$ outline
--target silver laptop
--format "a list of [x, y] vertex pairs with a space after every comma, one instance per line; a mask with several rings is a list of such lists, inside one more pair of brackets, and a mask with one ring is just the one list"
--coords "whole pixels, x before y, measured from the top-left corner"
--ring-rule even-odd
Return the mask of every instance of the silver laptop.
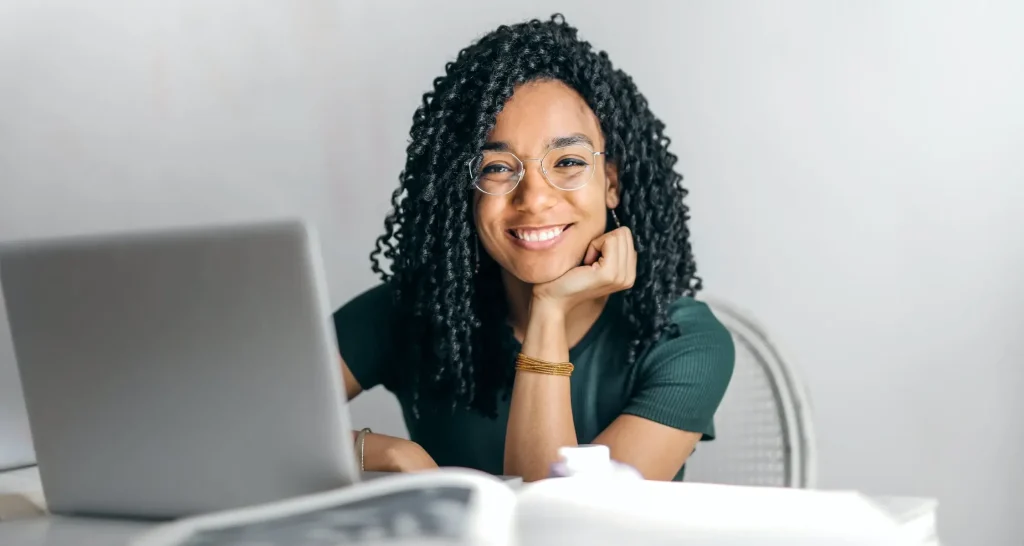
[[0, 247], [0, 274], [44, 492], [51, 512], [127, 517], [166, 518], [249, 505], [341, 487], [359, 480], [318, 246], [312, 231], [300, 222], [279, 222], [239, 226], [200, 228], [27, 243]]
[[20, 380], [11, 346], [2, 293], [0, 293], [0, 473], [28, 466], [34, 464], [35, 458]]

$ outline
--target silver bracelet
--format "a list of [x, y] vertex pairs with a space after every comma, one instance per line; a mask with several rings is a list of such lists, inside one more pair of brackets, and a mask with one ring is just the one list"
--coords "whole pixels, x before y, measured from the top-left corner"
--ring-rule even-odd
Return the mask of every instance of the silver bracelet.
[[357, 449], [360, 467], [360, 472], [365, 471], [365, 461], [364, 456], [365, 438], [368, 433], [372, 433], [371, 428], [363, 428], [358, 432], [356, 440]]

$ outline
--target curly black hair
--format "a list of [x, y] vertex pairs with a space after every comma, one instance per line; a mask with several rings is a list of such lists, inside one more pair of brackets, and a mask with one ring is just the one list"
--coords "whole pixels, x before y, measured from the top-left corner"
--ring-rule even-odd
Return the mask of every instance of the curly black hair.
[[[633, 231], [638, 258], [635, 285], [618, 299], [631, 341], [624, 365], [631, 365], [671, 327], [665, 312], [669, 303], [684, 295], [692, 296], [701, 288], [691, 249], [682, 176], [673, 170], [678, 158], [670, 152], [662, 121], [655, 117], [630, 76], [613, 66], [606, 52], [596, 52], [559, 13], [548, 21], [534, 20], [498, 28], [461, 51], [434, 82], [414, 114], [404, 171], [391, 198], [392, 210], [386, 217], [384, 234], [378, 238], [371, 259], [373, 271], [392, 287], [409, 342], [398, 373], [412, 397], [414, 415], [418, 415], [419, 401], [427, 397], [495, 416], [499, 396], [506, 396], [514, 373], [507, 321], [508, 310], [497, 264], [481, 251], [472, 219], [472, 185], [465, 165], [481, 151], [501, 109], [521, 83], [540, 80], [558, 80], [576, 90], [595, 113], [605, 137], [607, 158], [617, 167], [620, 189], [619, 219]], [[389, 274], [382, 266], [383, 259], [391, 262]]]

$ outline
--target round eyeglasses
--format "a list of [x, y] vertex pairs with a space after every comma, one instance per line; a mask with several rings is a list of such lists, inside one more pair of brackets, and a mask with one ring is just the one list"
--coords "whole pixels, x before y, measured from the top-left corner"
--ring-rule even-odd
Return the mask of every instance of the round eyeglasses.
[[604, 152], [596, 152], [584, 145], [571, 145], [550, 149], [541, 159], [521, 159], [511, 152], [497, 151], [485, 151], [468, 162], [471, 178], [475, 187], [483, 193], [498, 196], [506, 195], [514, 190], [525, 175], [524, 161], [539, 161], [542, 175], [555, 188], [566, 191], [573, 191], [582, 188], [593, 178], [597, 156], [604, 155]]

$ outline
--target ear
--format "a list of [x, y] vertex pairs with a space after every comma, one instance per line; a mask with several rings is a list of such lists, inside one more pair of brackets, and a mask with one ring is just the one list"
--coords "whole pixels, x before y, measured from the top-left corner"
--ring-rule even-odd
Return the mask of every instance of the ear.
[[617, 169], [615, 165], [609, 162], [606, 162], [605, 172], [606, 176], [606, 206], [610, 209], [616, 209], [620, 201], [619, 184]]

